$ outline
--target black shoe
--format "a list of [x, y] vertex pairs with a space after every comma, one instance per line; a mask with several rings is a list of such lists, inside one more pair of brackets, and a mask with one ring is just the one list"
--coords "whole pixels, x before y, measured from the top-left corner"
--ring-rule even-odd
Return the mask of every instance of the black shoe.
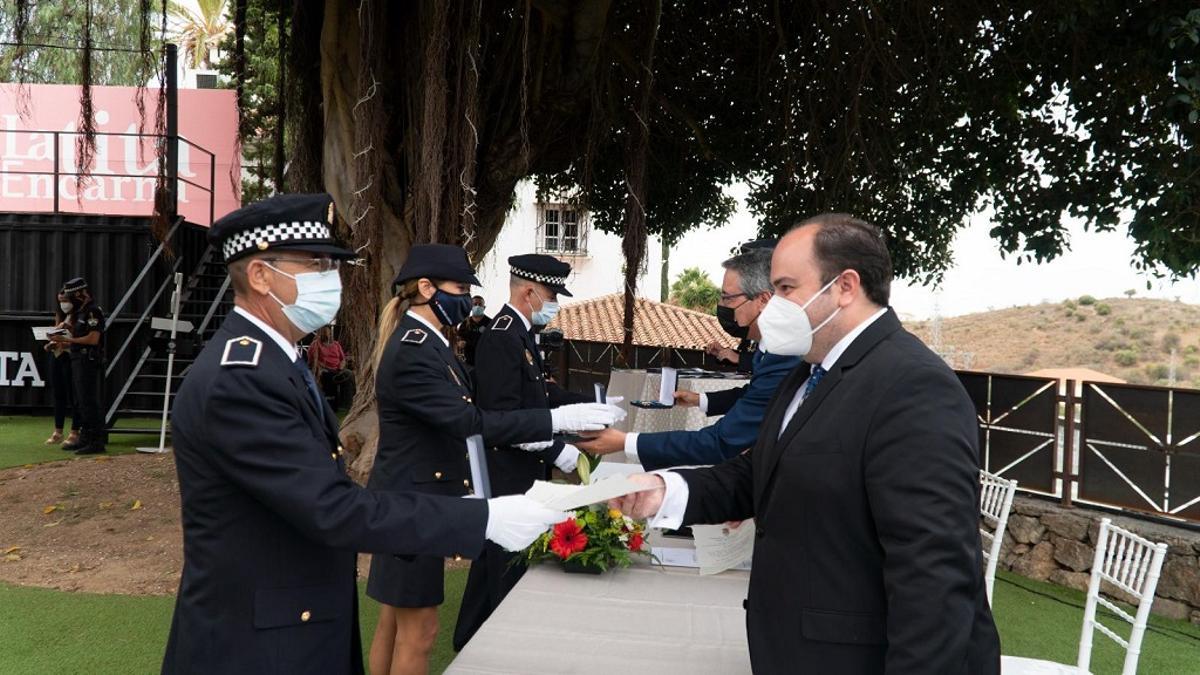
[[104, 444], [94, 443], [81, 447], [73, 452], [77, 455], [86, 455], [107, 453]]
[[71, 443], [63, 443], [61, 447], [62, 450], [67, 451], [74, 452], [88, 444], [82, 435], [77, 440]]

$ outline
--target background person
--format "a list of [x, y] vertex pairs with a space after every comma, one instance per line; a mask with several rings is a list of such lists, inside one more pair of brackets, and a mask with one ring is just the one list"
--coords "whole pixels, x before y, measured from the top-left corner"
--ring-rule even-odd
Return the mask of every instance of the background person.
[[325, 326], [317, 331], [307, 350], [308, 363], [324, 395], [332, 398], [335, 411], [346, 407], [353, 398], [353, 388], [354, 374], [348, 367], [348, 359], [345, 349], [333, 336], [331, 326]]
[[81, 415], [79, 438], [75, 443], [64, 443], [63, 448], [81, 455], [105, 453], [106, 436], [102, 403], [105, 322], [103, 312], [93, 299], [86, 281], [79, 276], [66, 282], [60, 292], [72, 304], [69, 316], [70, 334], [50, 336], [56, 344], [67, 345], [71, 361], [71, 372], [74, 388], [75, 403]]
[[463, 341], [463, 354], [465, 363], [473, 368], [476, 364], [476, 351], [479, 340], [483, 332], [491, 323], [491, 319], [486, 313], [485, 299], [479, 295], [474, 295], [472, 299], [472, 308], [469, 316], [456, 327], [459, 338]]
[[[47, 341], [43, 348], [47, 353], [47, 364], [54, 401], [54, 430], [51, 436], [45, 441], [46, 445], [62, 444], [78, 447], [79, 433], [82, 417], [76, 404], [70, 357], [67, 343], [52, 341]], [[69, 316], [73, 307], [64, 294], [60, 291], [57, 295], [57, 305], [54, 311], [55, 317], [55, 328], [70, 330]], [[64, 440], [65, 418], [70, 411], [72, 422], [69, 435]]]
[[[595, 454], [608, 454], [623, 451], [630, 462], [640, 463], [649, 470], [685, 465], [717, 464], [753, 446], [758, 437], [768, 405], [782, 381], [803, 362], [798, 356], [761, 353], [757, 351], [744, 359], [753, 366], [751, 381], [743, 387], [705, 394], [677, 392], [675, 398], [686, 405], [697, 405], [708, 414], [725, 414], [717, 422], [702, 429], [648, 433], [626, 432], [611, 428], [594, 434], [592, 439], [578, 443], [580, 449]], [[758, 247], [722, 262], [725, 269], [717, 315], [724, 330], [734, 337], [760, 338], [759, 317], [772, 296], [770, 277], [772, 250]], [[728, 402], [728, 409], [719, 412], [712, 409], [712, 401]]]

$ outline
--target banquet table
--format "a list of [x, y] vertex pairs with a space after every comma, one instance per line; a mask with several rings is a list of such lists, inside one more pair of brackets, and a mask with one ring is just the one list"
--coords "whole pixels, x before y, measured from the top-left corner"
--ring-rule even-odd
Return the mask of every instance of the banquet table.
[[743, 605], [750, 574], [735, 570], [701, 578], [696, 569], [659, 567], [643, 563], [599, 575], [567, 574], [551, 563], [531, 568], [445, 672], [457, 674], [575, 674], [652, 673], [656, 675], [709, 673], [727, 675], [750, 672]]
[[[696, 430], [714, 423], [720, 417], [708, 417], [696, 407], [677, 407], [667, 410], [643, 409], [628, 405], [632, 400], [655, 400], [659, 397], [660, 374], [644, 370], [614, 369], [611, 374], [607, 392], [609, 396], [622, 396], [625, 400], [620, 404], [628, 413], [628, 417], [616, 427], [624, 431], [651, 432], [682, 430]], [[699, 392], [709, 392], [743, 386], [749, 381], [745, 377], [680, 377], [677, 382], [677, 389]], [[614, 459], [620, 461], [617, 457], [609, 457], [605, 460]]]

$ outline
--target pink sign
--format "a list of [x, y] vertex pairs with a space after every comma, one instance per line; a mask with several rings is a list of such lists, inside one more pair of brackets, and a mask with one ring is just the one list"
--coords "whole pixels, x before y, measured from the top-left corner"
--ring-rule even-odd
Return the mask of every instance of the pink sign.
[[[118, 215], [151, 215], [157, 169], [153, 138], [138, 134], [139, 119], [133, 87], [93, 87], [96, 148], [91, 173], [82, 183], [76, 182], [80, 164], [77, 149], [80, 88], [68, 85], [28, 85], [28, 106], [19, 101], [16, 84], [0, 84], [0, 212], [61, 212]], [[179, 94], [179, 211], [189, 222], [205, 225], [240, 206], [233, 186], [240, 184], [240, 166], [236, 148], [237, 114], [234, 90], [180, 89]], [[145, 90], [146, 135], [153, 135], [157, 89]]]

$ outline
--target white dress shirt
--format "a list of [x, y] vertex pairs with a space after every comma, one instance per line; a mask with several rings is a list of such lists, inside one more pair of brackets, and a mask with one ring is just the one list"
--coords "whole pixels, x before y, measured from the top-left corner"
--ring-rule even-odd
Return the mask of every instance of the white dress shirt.
[[[654, 472], [663, 477], [666, 487], [662, 505], [658, 511], [648, 522], [648, 526], [666, 529], [677, 529], [681, 524], [685, 513], [689, 495], [689, 489], [685, 480], [678, 474], [671, 471], [662, 470]], [[849, 332], [832, 347], [819, 366], [830, 371], [836, 362], [854, 340], [887, 311], [886, 307], [880, 309]], [[799, 387], [785, 412], [779, 431], [780, 437], [803, 402], [807, 379]]]
[[295, 362], [299, 355], [299, 351], [295, 344], [290, 341], [271, 326], [240, 306], [235, 306], [233, 311], [239, 314], [246, 319], [259, 328], [271, 338], [285, 354], [290, 362]]
[[450, 346], [448, 339], [443, 334], [440, 328], [436, 327], [424, 318], [410, 309], [406, 313], [406, 315], [416, 320], [429, 328], [429, 330], [441, 340], [446, 347]]

